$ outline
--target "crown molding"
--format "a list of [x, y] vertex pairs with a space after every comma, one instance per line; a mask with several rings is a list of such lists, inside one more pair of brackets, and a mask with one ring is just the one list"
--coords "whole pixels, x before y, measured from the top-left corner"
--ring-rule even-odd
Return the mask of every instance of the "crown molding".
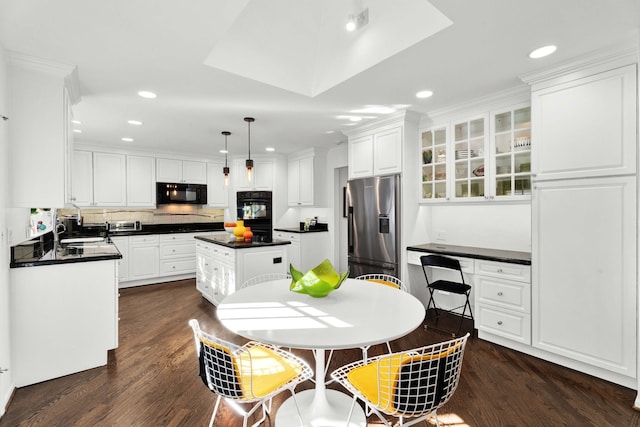
[[365, 133], [371, 131], [376, 130], [382, 127], [390, 125], [396, 125], [400, 122], [405, 121], [413, 121], [418, 122], [420, 118], [421, 114], [411, 110], [403, 110], [384, 117], [350, 129], [341, 131], [344, 135], [348, 136]]

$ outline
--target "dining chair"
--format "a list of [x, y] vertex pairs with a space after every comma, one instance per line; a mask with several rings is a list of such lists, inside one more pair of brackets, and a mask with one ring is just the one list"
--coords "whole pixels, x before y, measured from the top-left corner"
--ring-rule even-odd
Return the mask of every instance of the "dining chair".
[[[297, 356], [268, 344], [252, 341], [242, 346], [239, 346], [202, 331], [197, 320], [193, 319], [188, 322], [193, 331], [199, 363], [199, 374], [203, 382], [217, 397], [209, 425], [213, 426], [221, 398], [243, 416], [243, 427], [247, 427], [248, 419], [258, 408], [262, 408], [262, 417], [252, 427], [257, 426], [263, 422], [271, 409], [272, 398], [282, 391], [289, 390], [294, 400], [301, 424], [304, 425], [294, 390], [297, 385], [313, 377], [313, 372], [308, 364]], [[238, 403], [249, 403], [254, 405], [247, 411]]]
[[451, 398], [455, 391], [459, 382], [464, 351], [469, 334], [463, 337], [402, 352], [379, 356], [366, 361], [357, 361], [346, 365], [332, 372], [331, 377], [347, 389], [354, 396], [349, 417], [345, 425], [349, 425], [353, 410], [359, 398], [366, 406], [367, 412], [375, 414], [385, 426], [392, 426], [387, 417], [391, 416], [398, 420], [399, 426], [410, 426], [434, 416], [436, 425], [439, 426], [437, 410]]
[[285, 279], [291, 279], [291, 273], [265, 273], [251, 278], [247, 280], [241, 284], [240, 289], [251, 286], [268, 281], [274, 280]]
[[[374, 274], [366, 274], [355, 277], [359, 280], [365, 280], [382, 284], [405, 292], [409, 292], [408, 286], [401, 280], [393, 276], [385, 274]], [[366, 362], [368, 350], [371, 346], [365, 346], [361, 347], [363, 354], [363, 358]], [[393, 353], [389, 342], [385, 342], [389, 353]]]
[[[460, 334], [464, 319], [469, 317], [473, 323], [473, 314], [470, 303], [470, 298], [471, 286], [465, 282], [463, 272], [460, 263], [457, 259], [440, 255], [426, 255], [420, 257], [423, 272], [426, 280], [429, 293], [429, 299], [426, 310], [426, 316], [425, 321], [436, 319], [436, 322], [441, 314], [438, 310], [448, 313], [454, 314], [460, 317], [459, 325], [456, 332], [454, 332], [436, 327], [428, 326], [429, 328], [448, 333], [455, 337]], [[465, 303], [461, 306], [446, 310], [438, 307], [434, 298], [435, 291], [441, 291], [444, 293], [456, 294], [465, 296]], [[429, 269], [439, 269], [452, 271], [455, 275], [460, 277], [459, 281], [442, 279], [434, 280], [429, 279]], [[429, 310], [433, 307], [436, 316], [429, 316]], [[456, 310], [463, 308], [462, 314], [456, 313]], [[466, 314], [468, 308], [470, 314]]]

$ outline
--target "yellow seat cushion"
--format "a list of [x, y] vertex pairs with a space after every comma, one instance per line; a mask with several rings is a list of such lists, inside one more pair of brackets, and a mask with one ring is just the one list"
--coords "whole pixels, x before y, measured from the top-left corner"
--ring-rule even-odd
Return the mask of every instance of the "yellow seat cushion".
[[395, 283], [388, 281], [380, 279], [368, 279], [369, 281], [378, 283], [395, 288], [395, 289], [399, 289], [399, 286]]
[[437, 360], [446, 357], [454, 352], [459, 348], [459, 344], [439, 353], [431, 353], [420, 355], [403, 353], [384, 356], [370, 363], [353, 369], [347, 374], [347, 378], [352, 385], [374, 406], [389, 413], [396, 413], [397, 411], [394, 405], [398, 376], [404, 366], [414, 363], [430, 360]]
[[248, 397], [264, 397], [288, 382], [300, 374], [302, 367], [289, 361], [270, 349], [259, 345], [250, 348], [237, 356], [236, 361], [239, 365], [240, 371], [241, 385], [244, 395]]

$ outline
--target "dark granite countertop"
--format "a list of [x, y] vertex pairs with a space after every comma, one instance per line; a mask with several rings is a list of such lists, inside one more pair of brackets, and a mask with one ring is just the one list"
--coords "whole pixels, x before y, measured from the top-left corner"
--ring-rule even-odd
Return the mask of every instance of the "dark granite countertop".
[[307, 230], [304, 230], [304, 222], [300, 222], [298, 227], [284, 227], [274, 228], [274, 231], [280, 231], [296, 233], [306, 233], [327, 232], [328, 230], [328, 224], [319, 222], [315, 225], [311, 227]]
[[442, 244], [438, 243], [431, 243], [406, 247], [408, 250], [421, 252], [464, 257], [469, 258], [480, 259], [526, 265], [531, 265], [531, 253], [527, 252], [523, 252], [493, 249]]
[[234, 249], [242, 249], [259, 247], [263, 247], [283, 245], [291, 244], [291, 241], [279, 240], [275, 239], [270, 242], [260, 242], [256, 241], [248, 243], [242, 242], [231, 241], [231, 234], [223, 235], [217, 235], [211, 234], [209, 235], [201, 235], [195, 236], [195, 240], [196, 239]]
[[108, 237], [102, 241], [84, 242], [73, 242], [65, 244], [55, 243], [51, 232], [46, 235], [23, 242], [15, 246], [11, 247], [11, 259], [10, 268], [28, 267], [83, 262], [89, 262], [120, 259], [123, 257], [116, 247]]
[[106, 236], [104, 235], [117, 236], [144, 235], [157, 234], [188, 233], [212, 232], [217, 231], [224, 231], [224, 225], [221, 221], [214, 223], [193, 223], [171, 224], [142, 224], [142, 230], [136, 231], [106, 232], [105, 226], [101, 224], [96, 224], [84, 226], [76, 235], [89, 236]]

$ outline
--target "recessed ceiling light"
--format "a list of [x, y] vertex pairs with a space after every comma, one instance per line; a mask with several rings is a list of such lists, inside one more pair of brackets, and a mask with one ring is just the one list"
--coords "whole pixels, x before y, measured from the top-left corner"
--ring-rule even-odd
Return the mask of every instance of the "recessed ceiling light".
[[389, 114], [393, 113], [397, 111], [396, 109], [388, 106], [380, 105], [366, 105], [364, 108], [350, 111], [351, 113], [360, 114]]
[[74, 129], [73, 132], [78, 133], [82, 133], [82, 130], [78, 129]]
[[222, 149], [218, 151], [223, 154], [227, 154], [228, 152], [228, 150]]
[[140, 91], [139, 90], [138, 95], [145, 98], [152, 99], [157, 97], [157, 94], [154, 93], [149, 91]]
[[135, 140], [132, 138], [128, 137], [124, 137], [120, 139], [123, 141], [128, 142], [132, 142]]
[[428, 98], [432, 96], [433, 94], [433, 92], [429, 90], [425, 90], [417, 93], [416, 92], [416, 97], [419, 98]]
[[128, 122], [129, 124], [138, 126], [143, 124], [143, 122], [136, 120], [128, 120]]
[[362, 120], [362, 117], [356, 116], [352, 116], [348, 119], [352, 122], [358, 122]]
[[532, 51], [529, 55], [530, 58], [535, 59], [541, 58], [549, 55], [555, 52], [557, 48], [555, 45], [549, 45], [547, 46], [541, 47]]
[[275, 148], [271, 147], [267, 147], [266, 146], [265, 151], [270, 152], [274, 152], [275, 150]]
[[82, 124], [81, 121], [77, 120], [72, 120], [72, 123], [80, 125]]
[[331, 130], [329, 130], [324, 133], [326, 134], [332, 134], [336, 132], [332, 130]]

